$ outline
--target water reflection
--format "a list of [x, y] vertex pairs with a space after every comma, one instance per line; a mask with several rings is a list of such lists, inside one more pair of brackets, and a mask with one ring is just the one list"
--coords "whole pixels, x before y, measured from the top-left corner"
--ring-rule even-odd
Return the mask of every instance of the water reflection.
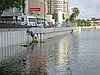
[[86, 31], [82, 31], [81, 34], [74, 33], [72, 34], [68, 34], [66, 35], [53, 38], [47, 40], [43, 43], [33, 44], [29, 47], [23, 47], [19, 45], [15, 45], [10, 47], [2, 48], [0, 50], [0, 75], [99, 75], [100, 73], [100, 58], [99, 60], [100, 54], [100, 30], [84, 30]]
[[[8, 49], [6, 48], [2, 48], [3, 53], [2, 56], [2, 61], [0, 63], [0, 75], [47, 75], [46, 66], [46, 59], [45, 52], [41, 49], [43, 48], [43, 44], [41, 43], [42, 44], [37, 45], [39, 44], [33, 44], [28, 48], [20, 46], [16, 45], [18, 46], [14, 46], [10, 47], [10, 51], [10, 52], [7, 51], [9, 48]], [[19, 49], [21, 50], [18, 50]], [[18, 52], [19, 51], [21, 52]]]
[[60, 71], [65, 72], [66, 72], [67, 66], [66, 68], [66, 64], [68, 64], [68, 44], [69, 46], [68, 38], [67, 37], [63, 37], [59, 42], [59, 50], [58, 48], [59, 52], [58, 57], [59, 57], [58, 59], [59, 67]]
[[14, 56], [18, 56], [20, 54], [24, 52], [22, 51], [26, 51], [26, 48], [24, 47], [19, 46], [21, 45], [14, 45], [12, 46], [8, 46], [0, 48], [0, 54], [1, 52], [0, 57], [0, 61], [7, 59], [8, 59]]
[[[23, 57], [26, 57], [25, 55], [27, 55], [27, 51], [26, 50], [17, 54], [12, 54], [12, 52], [10, 54], [12, 55], [9, 55], [8, 57], [3, 54], [4, 56], [3, 56], [3, 60], [0, 62], [0, 75], [23, 75], [23, 73], [25, 73], [24, 68], [23, 67], [25, 66], [23, 65]], [[4, 53], [7, 54], [7, 53]], [[14, 49], [13, 49], [14, 50]], [[9, 54], [9, 53], [8, 53]], [[21, 67], [20, 67], [21, 66]]]
[[[61, 36], [49, 39], [45, 41], [45, 43], [32, 44], [31, 46], [27, 48], [28, 47], [23, 47], [18, 45], [6, 48], [1, 49], [2, 51], [2, 59], [6, 59], [2, 61], [1, 60], [0, 67], [0, 74], [5, 75], [10, 75], [8, 74], [13, 75], [72, 75], [72, 68], [73, 70], [72, 66], [75, 61], [76, 57], [77, 59], [78, 43], [78, 36], [73, 34], [69, 34], [67, 35]], [[7, 57], [11, 56], [10, 57], [10, 58]]]
[[29, 51], [30, 49], [27, 60], [28, 63], [27, 64], [29, 67], [28, 66], [29, 70], [28, 68], [29, 72], [28, 70], [29, 73], [27, 74], [34, 75], [47, 75], [46, 66], [46, 58], [45, 53], [42, 49], [42, 43], [38, 45], [37, 44], [33, 44], [30, 48]]

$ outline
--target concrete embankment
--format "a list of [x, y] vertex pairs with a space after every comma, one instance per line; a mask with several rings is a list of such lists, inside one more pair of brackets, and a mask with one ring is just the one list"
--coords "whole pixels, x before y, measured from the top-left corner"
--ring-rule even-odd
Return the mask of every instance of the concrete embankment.
[[72, 31], [73, 30], [74, 31], [78, 31], [80, 29], [77, 27], [72, 27], [74, 28], [71, 27], [67, 28], [40, 28], [36, 29], [38, 28], [34, 29], [29, 29], [36, 33], [37, 36], [39, 41], [42, 41], [46, 39], [51, 38], [56, 36], [63, 35]]
[[76, 31], [78, 31], [80, 29], [76, 27], [72, 27], [74, 28], [71, 27], [69, 28], [30, 28], [26, 29], [28, 28], [23, 29], [25, 28], [21, 29], [20, 28], [18, 29], [0, 29], [0, 49], [2, 47], [9, 46], [13, 45], [26, 43], [30, 41], [32, 41], [32, 39], [30, 35], [27, 35], [29, 34], [25, 31], [29, 30], [34, 32], [38, 39], [38, 41], [44, 41], [46, 39], [61, 35], [63, 35], [67, 33], [73, 31], [71, 30]]

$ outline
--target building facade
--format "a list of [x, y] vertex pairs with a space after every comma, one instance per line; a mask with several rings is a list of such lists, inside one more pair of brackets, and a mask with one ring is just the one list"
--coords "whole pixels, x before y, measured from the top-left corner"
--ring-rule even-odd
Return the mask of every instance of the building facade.
[[58, 14], [59, 12], [62, 13], [62, 17], [64, 14], [64, 19], [65, 21], [67, 17], [68, 19], [68, 1], [66, 0], [48, 0], [47, 4], [48, 2], [48, 13], [51, 14], [52, 14], [54, 9], [58, 10], [57, 11]]
[[[24, 9], [24, 13], [23, 13], [23, 9], [18, 9], [18, 8], [12, 8], [8, 10], [3, 12], [2, 17], [7, 17], [7, 18], [17, 18], [18, 16], [22, 16], [22, 15], [35, 16], [35, 17], [42, 18], [42, 19], [46, 18], [46, 15], [47, 15], [47, 3], [46, 3], [46, 0], [25, 0], [25, 9]], [[39, 9], [38, 11], [37, 9]], [[37, 11], [36, 11], [37, 10]]]
[[17, 8], [10, 8], [9, 10], [5, 10], [1, 16], [3, 18], [16, 19], [17, 19], [17, 16], [21, 16], [22, 14], [22, 10]]
[[[29, 14], [36, 17], [44, 19], [45, 17], [46, 19], [47, 13], [47, 5], [46, 0], [30, 0], [28, 10], [29, 8]], [[33, 8], [33, 11], [30, 11], [30, 8]]]
[[95, 18], [95, 20], [91, 20], [90, 22], [92, 27], [93, 26], [100, 26], [100, 18]]
[[48, 6], [48, 14], [52, 14], [55, 7], [54, 6], [54, 0], [47, 0]]

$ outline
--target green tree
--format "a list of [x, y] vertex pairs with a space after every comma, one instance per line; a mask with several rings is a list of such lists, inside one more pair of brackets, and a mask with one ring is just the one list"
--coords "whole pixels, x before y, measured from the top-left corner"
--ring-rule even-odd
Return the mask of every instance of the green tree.
[[64, 14], [62, 16], [64, 21], [65, 17]]
[[21, 7], [21, 2], [23, 1], [19, 0], [0, 0], [0, 23], [1, 21], [1, 16], [4, 11], [14, 7], [18, 8]]
[[94, 17], [92, 17], [91, 20], [94, 21], [97, 19]]
[[79, 19], [76, 20], [77, 26], [81, 26], [81, 20]]
[[70, 20], [67, 18], [66, 21], [67, 22]]
[[91, 26], [91, 23], [89, 19], [87, 19], [86, 24], [86, 26]]
[[84, 20], [78, 19], [77, 18], [76, 22], [78, 26], [90, 26], [91, 24], [90, 25], [90, 20], [86, 20], [82, 19]]
[[56, 9], [54, 9], [52, 15], [54, 17], [52, 17], [55, 21], [56, 23], [58, 19], [58, 14]]
[[72, 10], [72, 14], [71, 14], [69, 19], [71, 19], [69, 20], [73, 22], [73, 19], [74, 21], [79, 14], [80, 14], [80, 10], [76, 7], [75, 6]]

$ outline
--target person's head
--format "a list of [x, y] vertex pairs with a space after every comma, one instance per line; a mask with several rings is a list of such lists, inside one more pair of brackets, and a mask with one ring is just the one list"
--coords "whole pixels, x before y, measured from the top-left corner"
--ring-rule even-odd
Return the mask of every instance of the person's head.
[[25, 31], [28, 33], [29, 33], [29, 30]]
[[27, 33], [32, 33], [32, 31], [27, 30]]

